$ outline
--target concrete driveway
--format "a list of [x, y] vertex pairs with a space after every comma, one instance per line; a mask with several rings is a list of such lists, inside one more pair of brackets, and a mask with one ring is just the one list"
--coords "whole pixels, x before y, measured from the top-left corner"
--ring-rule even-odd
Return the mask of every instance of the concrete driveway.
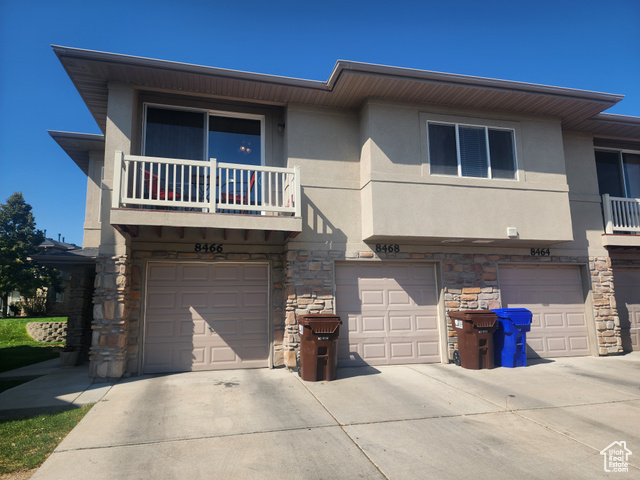
[[[36, 479], [304, 479], [525, 478], [636, 478], [640, 473], [640, 351], [620, 357], [604, 358], [583, 357], [543, 361], [524, 368], [473, 371], [450, 365], [412, 365], [338, 370], [339, 379], [332, 382], [305, 382], [286, 370], [242, 370], [136, 377], [119, 382], [95, 406], [34, 475]], [[602, 449], [622, 440], [630, 451], [628, 473], [605, 473]]]

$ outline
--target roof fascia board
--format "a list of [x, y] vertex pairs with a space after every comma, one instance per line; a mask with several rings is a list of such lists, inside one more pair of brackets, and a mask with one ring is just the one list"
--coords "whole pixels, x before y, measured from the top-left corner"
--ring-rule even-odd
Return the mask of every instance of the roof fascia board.
[[390, 76], [400, 79], [414, 80], [453, 85], [526, 93], [530, 93], [592, 101], [608, 103], [614, 105], [623, 99], [624, 95], [544, 85], [531, 83], [454, 74], [398, 67], [339, 60], [336, 64], [327, 85], [335, 85], [341, 73], [346, 71], [372, 75]]

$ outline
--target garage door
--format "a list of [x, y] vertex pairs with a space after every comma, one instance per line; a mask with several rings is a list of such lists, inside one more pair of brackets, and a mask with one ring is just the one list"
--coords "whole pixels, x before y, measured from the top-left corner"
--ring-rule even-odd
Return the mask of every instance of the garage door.
[[573, 266], [520, 265], [518, 266], [500, 266], [500, 281], [502, 304], [503, 308], [526, 308], [532, 311], [533, 315], [531, 330], [527, 335], [528, 357], [550, 357], [590, 355], [582, 282], [579, 267]]
[[351, 263], [336, 265], [336, 311], [343, 321], [338, 350], [339, 364], [343, 366], [440, 362], [439, 336], [437, 308], [437, 299], [434, 266], [428, 265]]
[[225, 369], [268, 366], [268, 265], [245, 264], [167, 263], [150, 263], [147, 272], [143, 372], [149, 373]]
[[624, 351], [640, 350], [640, 270], [632, 268], [616, 268], [613, 273], [614, 277], [614, 288], [617, 307], [620, 320], [622, 342]]

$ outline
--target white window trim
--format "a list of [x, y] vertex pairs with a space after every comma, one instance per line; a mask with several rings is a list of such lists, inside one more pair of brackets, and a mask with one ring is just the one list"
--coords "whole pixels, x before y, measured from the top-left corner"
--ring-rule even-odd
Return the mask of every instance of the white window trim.
[[[431, 166], [429, 136], [429, 124], [454, 126], [456, 138], [456, 149], [458, 168], [457, 178], [473, 178], [480, 180], [493, 180], [518, 181], [519, 173], [518, 163], [516, 131], [514, 128], [468, 123], [453, 122], [434, 120], [426, 120], [427, 161], [429, 168], [429, 175], [433, 176], [449, 178], [456, 178], [454, 175], [439, 174], [431, 172]], [[483, 128], [485, 132], [487, 161], [487, 177], [480, 177], [462, 176], [462, 169], [459, 136], [459, 126], [468, 127]], [[488, 134], [488, 129], [497, 130], [508, 131], [512, 132], [514, 165], [514, 178], [510, 179], [506, 179], [502, 178], [498, 179], [493, 178], [491, 168], [490, 148]]]
[[[266, 152], [266, 140], [265, 115], [229, 111], [205, 109], [153, 103], [143, 103], [143, 120], [142, 143], [142, 156], [146, 155], [146, 149], [147, 111], [148, 107], [182, 111], [198, 112], [203, 114], [204, 120], [203, 128], [205, 132], [203, 150], [207, 157], [209, 149], [209, 120], [210, 116], [215, 116], [233, 118], [240, 118], [256, 120], [260, 120], [260, 132], [261, 166], [265, 166]], [[203, 158], [202, 161], [209, 161], [209, 158]]]

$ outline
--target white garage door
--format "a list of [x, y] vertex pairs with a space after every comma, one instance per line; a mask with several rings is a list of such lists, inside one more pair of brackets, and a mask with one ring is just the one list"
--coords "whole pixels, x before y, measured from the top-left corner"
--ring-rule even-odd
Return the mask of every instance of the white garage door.
[[338, 357], [340, 366], [371, 365], [440, 362], [439, 336], [435, 277], [434, 266], [426, 264], [367, 264], [355, 263], [336, 265], [336, 311], [343, 321], [339, 339]]
[[208, 370], [268, 366], [268, 265], [213, 263], [149, 263], [147, 275], [143, 367], [144, 373]]
[[640, 350], [640, 270], [633, 268], [616, 268], [613, 273], [614, 277], [614, 286], [617, 308], [620, 320], [623, 347], [625, 351]]
[[528, 355], [534, 357], [550, 357], [590, 355], [582, 282], [579, 267], [575, 266], [522, 265], [511, 266], [500, 266], [500, 283], [502, 303], [503, 308], [526, 308], [532, 311], [533, 315], [531, 330], [527, 335]]

